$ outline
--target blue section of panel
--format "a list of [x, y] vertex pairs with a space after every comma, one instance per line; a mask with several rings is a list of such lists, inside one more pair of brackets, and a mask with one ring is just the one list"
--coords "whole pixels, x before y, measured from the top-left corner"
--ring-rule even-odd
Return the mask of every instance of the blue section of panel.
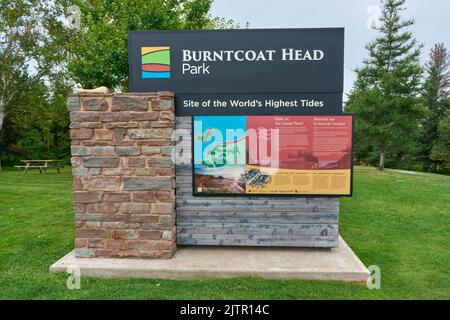
[[170, 72], [153, 72], [143, 71], [142, 73], [142, 77], [143, 79], [154, 78], [170, 78]]

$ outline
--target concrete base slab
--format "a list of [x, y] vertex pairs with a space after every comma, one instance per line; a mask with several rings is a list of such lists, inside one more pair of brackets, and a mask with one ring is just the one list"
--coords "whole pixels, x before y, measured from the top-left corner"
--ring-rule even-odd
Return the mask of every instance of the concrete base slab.
[[342, 238], [339, 239], [339, 247], [330, 250], [326, 249], [249, 247], [205, 247], [199, 246], [179, 247], [173, 258], [168, 260], [151, 260], [96, 258], [76, 258], [73, 250], [50, 267], [50, 273], [65, 272], [68, 267], [80, 267], [81, 276], [103, 278], [143, 278], [166, 279], [232, 278], [239, 277], [261, 277], [267, 279], [297, 279], [320, 280], [331, 280], [353, 282], [365, 282], [370, 273]]

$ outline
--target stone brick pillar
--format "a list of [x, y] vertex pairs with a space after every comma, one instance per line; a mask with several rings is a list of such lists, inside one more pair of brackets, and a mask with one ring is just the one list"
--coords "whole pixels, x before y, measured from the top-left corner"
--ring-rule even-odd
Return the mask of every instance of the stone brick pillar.
[[170, 258], [176, 250], [175, 217], [175, 170], [171, 155], [174, 143], [171, 139], [174, 127], [174, 112], [173, 93], [166, 92], [143, 94], [82, 94], [70, 97], [68, 101], [71, 122], [70, 126], [73, 175], [73, 198], [76, 226], [75, 250], [78, 257], [153, 258]]

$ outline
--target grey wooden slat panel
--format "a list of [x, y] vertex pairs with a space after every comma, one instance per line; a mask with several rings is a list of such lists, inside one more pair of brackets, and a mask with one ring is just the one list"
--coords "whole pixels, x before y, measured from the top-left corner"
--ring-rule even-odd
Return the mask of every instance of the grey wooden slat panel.
[[181, 117], [177, 116], [175, 120], [175, 127], [178, 129], [191, 129], [192, 127], [192, 122], [191, 117]]
[[193, 235], [185, 234], [177, 234], [177, 243], [181, 245], [220, 245], [224, 246], [228, 245], [239, 246], [250, 246], [254, 245], [261, 246], [288, 246], [319, 247], [332, 247], [337, 246], [337, 237], [333, 236], [325, 236], [321, 237], [311, 236], [286, 236], [286, 237], [262, 235], [214, 235], [197, 234]]
[[[300, 205], [283, 205], [285, 204], [277, 205], [226, 205], [222, 204], [219, 208], [209, 205], [196, 205], [188, 204], [182, 207], [184, 211], [204, 211], [208, 212], [213, 211], [219, 212], [240, 211], [241, 213], [250, 212], [260, 212], [269, 210], [273, 212], [306, 212], [310, 213], [325, 212], [339, 212], [335, 205], [325, 205], [321, 204], [313, 205], [304, 204]], [[177, 201], [177, 208], [180, 208], [180, 206]]]
[[301, 205], [305, 204], [314, 205], [324, 205], [328, 206], [337, 205], [337, 203], [328, 201], [321, 198], [287, 198], [283, 197], [277, 198], [278, 197], [270, 198], [264, 198], [260, 197], [251, 199], [245, 197], [241, 198], [229, 197], [230, 198], [223, 197], [221, 198], [217, 197], [213, 198], [209, 197], [190, 197], [177, 200], [178, 205], [203, 205], [210, 206], [227, 205], [231, 206], [242, 205], [248, 206], [252, 205], [265, 205], [269, 206], [274, 205], [283, 205], [292, 207]]
[[[294, 211], [308, 211], [308, 209], [312, 212], [317, 212], [324, 208], [327, 210], [339, 210], [338, 203], [330, 202], [323, 200], [310, 199], [306, 198], [302, 199], [290, 200], [285, 198], [275, 199], [267, 199], [261, 198], [255, 199], [227, 197], [218, 198], [202, 197], [193, 197], [188, 195], [186, 196], [177, 196], [177, 205], [181, 207], [191, 207], [214, 208], [220, 210], [223, 208], [231, 208], [257, 206], [264, 206], [270, 209], [285, 208], [281, 210]], [[198, 198], [204, 198], [203, 200]]]
[[[177, 234], [177, 244], [197, 245], [282, 246], [305, 247], [336, 247], [338, 242], [339, 198], [315, 197], [317, 198], [299, 197], [244, 196], [240, 197], [193, 197], [192, 186], [193, 182], [192, 171], [192, 138], [191, 134], [192, 124], [191, 117], [176, 117], [176, 128], [184, 130], [178, 130], [178, 141], [183, 140], [181, 144], [186, 161], [176, 164]], [[276, 230], [278, 234], [272, 234]]]
[[273, 224], [243, 223], [185, 223], [181, 222], [177, 224], [177, 233], [184, 234], [245, 234], [249, 235], [253, 234], [266, 235], [295, 235], [318, 236], [334, 236], [338, 235], [338, 228], [337, 224]]
[[182, 185], [191, 185], [192, 187], [192, 176], [176, 176], [176, 180], [177, 184]]
[[303, 213], [293, 212], [258, 212], [258, 214], [244, 214], [240, 212], [231, 211], [229, 212], [189, 211], [182, 209], [177, 209], [177, 222], [200, 222], [204, 223], [211, 222], [209, 223], [225, 222], [246, 223], [250, 222], [254, 223], [279, 224], [277, 223], [297, 224], [308, 223], [331, 224], [335, 224], [338, 222], [339, 214], [331, 212], [313, 213], [307, 212]]
[[192, 170], [193, 170], [192, 166], [181, 165], [177, 165], [176, 168], [176, 172], [177, 176], [188, 176], [192, 177]]

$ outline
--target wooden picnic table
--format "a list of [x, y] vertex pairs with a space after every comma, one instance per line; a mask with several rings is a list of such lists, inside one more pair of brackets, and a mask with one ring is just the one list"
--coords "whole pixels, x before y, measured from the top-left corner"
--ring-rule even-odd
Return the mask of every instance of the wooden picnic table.
[[29, 168], [30, 169], [39, 169], [40, 173], [43, 174], [45, 173], [47, 169], [52, 168], [56, 168], [58, 174], [60, 173], [60, 169], [65, 167], [60, 164], [61, 160], [21, 160], [21, 162], [25, 165], [15, 166], [16, 167], [24, 170], [24, 174], [26, 174]]

